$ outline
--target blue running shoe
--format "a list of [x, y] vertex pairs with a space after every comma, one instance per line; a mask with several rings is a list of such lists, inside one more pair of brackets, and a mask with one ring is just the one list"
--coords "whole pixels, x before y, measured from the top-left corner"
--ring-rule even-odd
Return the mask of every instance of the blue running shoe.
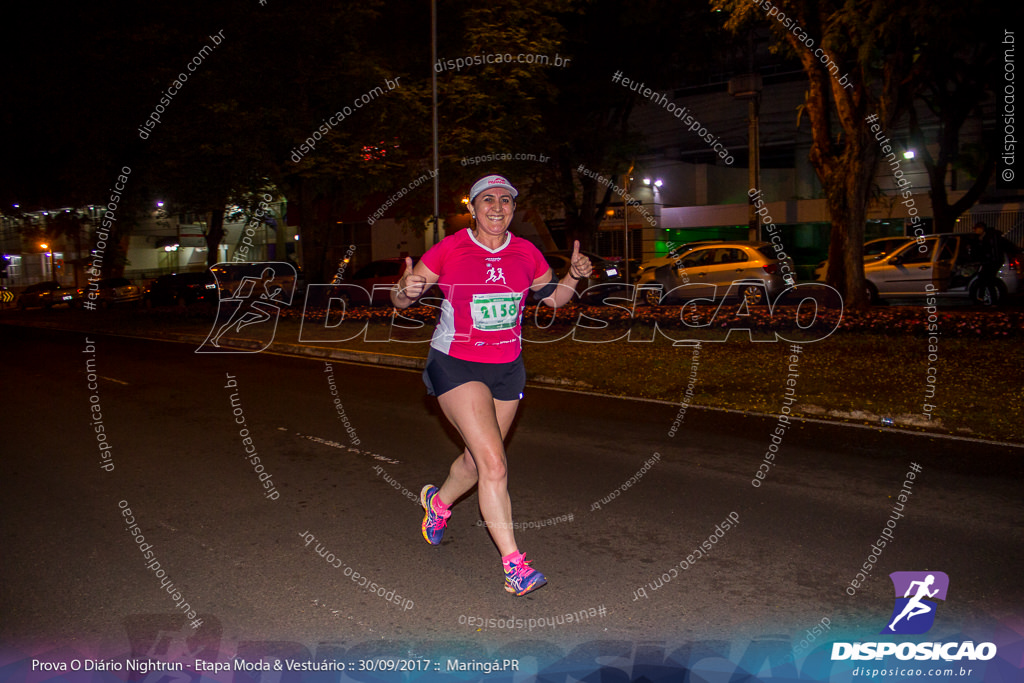
[[540, 588], [548, 582], [542, 573], [528, 566], [530, 562], [525, 559], [525, 553], [519, 557], [518, 562], [513, 562], [505, 567], [505, 590], [517, 596], [521, 596]]
[[432, 507], [433, 498], [438, 494], [439, 489], [435, 486], [427, 484], [421, 491], [420, 501], [426, 512], [421, 526], [423, 537], [432, 545], [437, 545], [441, 543], [448, 518], [451, 514], [450, 509], [442, 514], [435, 512]]

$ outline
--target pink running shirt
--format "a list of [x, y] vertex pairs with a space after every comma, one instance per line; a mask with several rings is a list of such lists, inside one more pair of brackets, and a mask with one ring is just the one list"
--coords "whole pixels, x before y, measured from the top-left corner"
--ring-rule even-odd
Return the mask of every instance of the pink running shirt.
[[469, 228], [443, 239], [422, 256], [423, 264], [439, 277], [438, 284], [444, 295], [440, 318], [431, 341], [432, 347], [453, 357], [474, 362], [501, 363], [514, 361], [521, 353], [521, 325], [524, 301], [533, 282], [547, 273], [549, 266], [539, 250], [529, 241], [509, 233], [504, 245], [492, 251], [478, 242]]

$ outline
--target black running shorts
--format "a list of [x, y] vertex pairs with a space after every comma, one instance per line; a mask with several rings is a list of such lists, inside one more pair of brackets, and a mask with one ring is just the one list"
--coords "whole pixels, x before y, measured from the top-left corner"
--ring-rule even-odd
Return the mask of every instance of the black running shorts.
[[491, 391], [493, 398], [508, 401], [522, 399], [526, 379], [525, 366], [521, 355], [514, 361], [506, 363], [485, 363], [469, 361], [455, 358], [431, 347], [423, 374], [423, 379], [429, 394], [433, 396], [439, 396], [467, 382], [476, 381], [484, 383]]

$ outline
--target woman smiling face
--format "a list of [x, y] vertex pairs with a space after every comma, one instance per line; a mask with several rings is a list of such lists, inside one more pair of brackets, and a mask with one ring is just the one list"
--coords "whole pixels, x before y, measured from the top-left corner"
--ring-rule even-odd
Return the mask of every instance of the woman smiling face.
[[504, 241], [506, 233], [512, 221], [515, 208], [515, 198], [509, 190], [501, 187], [487, 189], [480, 193], [471, 204], [471, 213], [476, 223], [474, 232], [479, 240], [487, 239]]

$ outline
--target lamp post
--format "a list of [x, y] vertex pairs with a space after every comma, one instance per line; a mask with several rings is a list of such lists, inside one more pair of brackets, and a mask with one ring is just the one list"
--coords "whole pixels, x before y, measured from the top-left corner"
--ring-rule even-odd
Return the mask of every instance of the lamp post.
[[630, 186], [632, 179], [632, 172], [635, 166], [635, 162], [631, 162], [631, 165], [625, 176], [624, 184], [623, 205], [624, 234], [623, 267], [625, 274], [625, 284], [629, 286], [629, 270], [628, 266], [629, 254], [629, 232], [628, 209], [628, 202]]
[[[759, 172], [760, 168], [759, 141], [759, 111], [760, 97], [763, 86], [761, 74], [751, 73], [735, 77], [729, 81], [729, 93], [738, 99], [748, 101], [748, 180], [751, 190], [760, 190]], [[753, 200], [749, 200], [748, 217], [748, 240], [759, 240], [759, 224], [755, 213]]]
[[50, 273], [51, 279], [56, 279], [54, 265], [54, 256], [53, 252], [45, 242], [39, 246], [44, 250], [46, 250], [46, 256], [48, 257], [50, 266]]
[[658, 202], [658, 194], [659, 190], [663, 185], [662, 179], [658, 178], [652, 179], [649, 177], [645, 177], [643, 182], [647, 186], [651, 188], [652, 198], [652, 208], [660, 217], [660, 212], [657, 211], [656, 206]]
[[439, 215], [439, 162], [438, 139], [437, 72], [435, 66], [437, 62], [437, 46], [436, 29], [437, 23], [436, 0], [432, 0], [431, 5], [431, 64], [432, 86], [432, 123], [434, 184], [433, 182], [434, 198], [432, 221], [433, 225], [433, 243], [437, 244], [440, 240]]

